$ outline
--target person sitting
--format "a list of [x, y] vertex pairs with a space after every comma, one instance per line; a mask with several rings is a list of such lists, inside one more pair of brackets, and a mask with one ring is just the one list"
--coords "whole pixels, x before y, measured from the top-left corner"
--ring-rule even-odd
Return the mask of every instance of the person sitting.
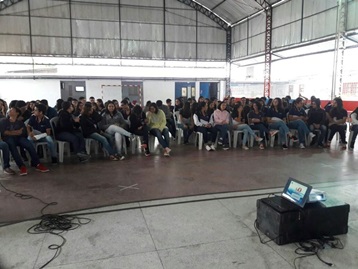
[[218, 107], [219, 108], [215, 110], [213, 114], [213, 120], [215, 129], [220, 132], [220, 136], [219, 139], [218, 144], [223, 146], [223, 150], [228, 150], [229, 148], [228, 137], [228, 133], [227, 133], [229, 129], [230, 115], [228, 111], [226, 109], [227, 104], [225, 102], [221, 102]]
[[100, 129], [106, 133], [114, 138], [115, 143], [119, 158], [122, 160], [125, 158], [122, 154], [123, 144], [123, 136], [129, 137], [132, 138], [132, 134], [120, 126], [125, 126], [127, 125], [121, 113], [116, 110], [114, 104], [111, 100], [106, 103], [106, 108], [104, 112], [103, 114], [102, 112], [102, 119], [100, 123], [99, 124]]
[[232, 114], [233, 123], [232, 126], [234, 130], [238, 130], [244, 132], [242, 143], [242, 147], [245, 151], [246, 150], [250, 149], [246, 146], [246, 144], [248, 140], [248, 134], [249, 134], [254, 137], [254, 139], [258, 142], [262, 142], [263, 138], [257, 136], [247, 123], [246, 124], [243, 118], [243, 112], [244, 108], [241, 103], [238, 103], [238, 104], [234, 106]]
[[336, 97], [332, 102], [332, 107], [328, 114], [329, 122], [329, 126], [330, 132], [327, 143], [327, 146], [330, 146], [331, 140], [337, 131], [340, 135], [341, 140], [343, 145], [341, 149], [344, 150], [347, 148], [346, 133], [346, 121], [348, 114], [346, 110], [344, 108], [342, 99], [338, 97]]
[[[264, 115], [261, 109], [261, 105], [260, 101], [255, 101], [253, 104], [253, 110], [249, 112], [248, 117], [248, 121], [251, 129], [254, 130], [258, 130], [260, 134], [261, 139], [262, 138], [266, 137], [268, 141], [268, 139], [273, 136], [278, 132], [277, 130], [269, 131], [265, 124], [264, 123]], [[258, 143], [260, 143], [259, 148], [261, 149], [265, 149], [264, 144], [263, 140]]]
[[358, 133], [358, 107], [351, 113], [350, 118], [351, 116], [351, 131], [353, 132], [349, 147], [349, 150], [353, 150], [354, 148], [355, 141]]
[[282, 101], [280, 98], [276, 98], [272, 100], [271, 107], [268, 109], [266, 117], [267, 118], [267, 122], [269, 125], [269, 129], [277, 130], [279, 131], [280, 139], [282, 144], [282, 148], [283, 150], [287, 150], [288, 148], [286, 142], [287, 135], [292, 141], [296, 142], [298, 141], [296, 137], [290, 133], [290, 131], [286, 124], [286, 115], [284, 110], [282, 106]]
[[309, 130], [305, 122], [307, 120], [307, 116], [305, 111], [303, 108], [303, 99], [300, 97], [295, 100], [293, 105], [289, 111], [288, 114], [288, 119], [289, 121], [287, 125], [290, 129], [298, 129], [299, 147], [302, 149], [306, 148], [305, 147], [305, 138], [307, 134], [308, 136], [309, 144], [311, 143], [312, 139], [312, 138], [316, 136]]
[[[207, 112], [208, 108], [208, 104], [204, 102], [200, 102], [198, 106], [197, 112], [193, 114], [193, 119], [195, 126], [195, 131], [203, 134], [203, 139], [204, 145], [207, 151], [214, 151], [216, 150], [214, 145], [216, 140], [217, 134], [217, 130], [213, 127], [214, 123], [213, 123], [212, 119]], [[209, 132], [211, 135], [211, 143], [209, 143], [208, 134]]]
[[[31, 116], [27, 125], [28, 138], [33, 144], [36, 142], [47, 142], [48, 147], [51, 154], [52, 162], [53, 164], [57, 164], [57, 155], [56, 146], [51, 136], [51, 125], [49, 119], [44, 115], [46, 111], [46, 107], [42, 104], [36, 104], [34, 110], [34, 114]], [[42, 138], [36, 138], [37, 135], [42, 135]]]
[[149, 129], [147, 125], [147, 121], [146, 116], [141, 107], [142, 106], [136, 105], [132, 110], [132, 112], [129, 119], [130, 119], [130, 132], [136, 135], [144, 137], [143, 138], [142, 145], [141, 145], [144, 150], [145, 157], [146, 156], [150, 156], [150, 152], [148, 144], [148, 135]]
[[324, 147], [324, 146], [323, 142], [326, 136], [327, 128], [325, 124], [326, 122], [326, 113], [321, 107], [321, 102], [319, 98], [316, 98], [311, 100], [310, 108], [308, 112], [308, 120], [307, 120], [309, 127], [312, 132], [318, 131], [319, 132], [319, 136], [317, 142], [318, 147]]
[[194, 128], [192, 120], [192, 115], [189, 102], [185, 102], [183, 108], [179, 110], [179, 116], [178, 123], [179, 121], [178, 128], [179, 126], [182, 130], [183, 129], [184, 140], [184, 144], [188, 144], [189, 142], [189, 138], [192, 133]]
[[158, 109], [162, 110], [164, 113], [166, 117], [166, 126], [167, 126], [169, 131], [174, 139], [176, 138], [176, 130], [174, 121], [172, 112], [171, 112], [169, 107], [167, 105], [163, 105], [163, 103], [161, 100], [157, 100], [156, 102]]
[[107, 135], [99, 129], [97, 125], [102, 119], [102, 116], [95, 112], [91, 103], [90, 102], [86, 102], [83, 108], [80, 118], [80, 123], [82, 131], [84, 137], [93, 139], [101, 143], [104, 149], [108, 152], [110, 160], [114, 161], [118, 161], [119, 159], [123, 160], [123, 157], [118, 154], [116, 150], [112, 147], [111, 143], [111, 136]]
[[10, 168], [10, 156], [9, 147], [7, 143], [1, 140], [0, 141], [0, 149], [2, 152], [2, 164], [3, 170], [5, 174], [14, 175], [16, 174], [16, 172]]
[[27, 175], [27, 169], [19, 153], [17, 148], [18, 146], [27, 150], [30, 155], [31, 159], [31, 165], [36, 168], [37, 171], [43, 172], [47, 172], [50, 170], [41, 164], [34, 147], [31, 143], [26, 137], [27, 135], [26, 128], [23, 122], [17, 119], [21, 114], [20, 108], [14, 107], [9, 110], [9, 116], [1, 121], [1, 135], [4, 141], [8, 144], [10, 152], [13, 157], [15, 162], [19, 168], [21, 176]]
[[73, 110], [74, 110], [73, 106], [70, 102], [66, 101], [62, 103], [62, 109], [59, 114], [58, 121], [56, 128], [56, 139], [63, 141], [69, 142], [71, 145], [75, 154], [76, 154], [80, 162], [85, 162], [90, 159], [90, 155], [87, 154], [85, 147], [85, 141], [83, 135], [79, 129], [80, 125], [79, 123], [80, 119], [72, 114]]
[[53, 108], [48, 105], [48, 101], [46, 99], [42, 99], [40, 102], [44, 105], [45, 105], [46, 109], [46, 111], [45, 115], [50, 119], [52, 119], [54, 117], [58, 116], [56, 109]]
[[172, 150], [168, 147], [170, 146], [169, 139], [169, 134], [168, 129], [166, 125], [166, 118], [164, 112], [157, 107], [156, 103], [153, 103], [149, 106], [149, 110], [147, 114], [148, 124], [148, 126], [150, 130], [150, 134], [151, 134], [157, 138], [160, 144], [163, 148], [164, 156], [170, 156], [170, 151]]

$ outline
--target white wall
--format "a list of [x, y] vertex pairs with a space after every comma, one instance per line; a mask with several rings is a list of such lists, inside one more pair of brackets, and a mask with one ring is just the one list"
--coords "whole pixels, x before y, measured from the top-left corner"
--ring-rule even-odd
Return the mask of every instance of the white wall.
[[174, 105], [175, 95], [175, 82], [173, 81], [144, 81], [143, 84], [143, 102], [144, 106], [145, 104], [148, 100], [155, 102], [158, 100], [162, 100], [164, 104], [166, 100], [167, 99], [169, 98], [172, 99]]
[[5, 100], [8, 104], [12, 100], [21, 100], [28, 101], [40, 99], [47, 99], [50, 106], [54, 106], [56, 104], [56, 100], [60, 98], [60, 93], [61, 93], [59, 80], [37, 80], [25, 79], [27, 80], [19, 79], [0, 79], [0, 98]]
[[[122, 100], [122, 96], [121, 87], [118, 85], [121, 85], [121, 80], [86, 80], [86, 97], [87, 99], [91, 96], [95, 97], [96, 99], [105, 97], [105, 99], [116, 99], [120, 101]], [[102, 94], [102, 88], [104, 92], [105, 91], [110, 91], [110, 98], [108, 94], [105, 94], [107, 93]], [[108, 85], [104, 87], [101, 87], [105, 85]], [[108, 100], [103, 100], [104, 102]], [[112, 86], [107, 86], [110, 85]]]
[[[42, 79], [38, 80], [22, 79], [5, 80], [0, 80], [0, 98], [3, 99], [9, 103], [12, 100], [20, 100], [28, 101], [40, 99], [47, 99], [50, 106], [54, 106], [57, 99], [61, 98], [60, 81], [66, 81], [66, 79], [58, 80], [60, 79], [47, 79], [49, 80]], [[143, 99], [144, 103], [149, 100], [153, 101], [162, 100], [164, 103], [167, 98], [175, 99], [175, 81], [156, 81], [148, 80], [143, 82]], [[102, 98], [102, 85], [121, 85], [121, 80], [86, 80], [86, 98], [93, 96], [96, 98]], [[112, 92], [111, 94], [115, 94], [115, 99], [122, 100], [121, 92], [117, 94]], [[113, 87], [119, 91], [120, 87]]]

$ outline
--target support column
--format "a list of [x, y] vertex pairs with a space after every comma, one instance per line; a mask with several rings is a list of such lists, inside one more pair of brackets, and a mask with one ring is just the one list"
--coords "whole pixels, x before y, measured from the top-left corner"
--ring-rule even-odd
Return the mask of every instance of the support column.
[[265, 11], [266, 15], [266, 19], [265, 40], [265, 60], [264, 81], [264, 96], [266, 97], [270, 97], [271, 85], [271, 56], [272, 58], [271, 50], [272, 30], [272, 7], [268, 6]]
[[334, 99], [336, 97], [341, 96], [342, 92], [343, 78], [344, 56], [345, 48], [345, 40], [346, 22], [347, 0], [337, 0], [337, 19], [336, 26], [337, 24], [335, 44], [334, 59], [333, 71], [332, 80], [332, 84], [331, 99]]
[[226, 83], [225, 96], [231, 96], [231, 89], [230, 85], [231, 81], [231, 55], [232, 37], [232, 29], [230, 26], [226, 31], [226, 72], [227, 70]]

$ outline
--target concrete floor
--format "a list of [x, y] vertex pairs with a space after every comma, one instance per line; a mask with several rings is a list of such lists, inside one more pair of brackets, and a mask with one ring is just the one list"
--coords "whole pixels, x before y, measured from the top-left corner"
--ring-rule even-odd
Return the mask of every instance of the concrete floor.
[[[46, 268], [61, 269], [83, 269], [87, 268], [124, 269], [195, 269], [277, 268], [293, 268], [296, 244], [279, 246], [272, 242], [261, 244], [253, 226], [256, 215], [256, 200], [281, 189], [267, 189], [265, 190], [211, 195], [186, 198], [170, 199], [160, 201], [135, 203], [124, 206], [107, 207], [97, 211], [93, 210], [76, 212], [81, 216], [90, 218], [92, 222], [77, 229], [63, 234], [67, 241], [60, 255]], [[38, 268], [51, 258], [55, 252], [48, 249], [49, 244], [60, 243], [59, 239], [52, 235], [27, 235], [26, 230], [39, 221], [29, 221], [0, 228], [1, 247], [0, 264], [2, 269], [19, 268]], [[317, 184], [313, 187], [326, 191], [330, 196], [350, 204], [349, 229], [348, 234], [338, 236], [346, 247], [342, 250], [327, 248], [320, 253], [323, 260], [334, 264], [335, 268], [352, 269], [358, 267], [358, 219], [357, 200], [358, 182], [344, 182], [344, 184], [330, 183]], [[313, 256], [295, 262], [298, 268], [328, 268]]]
[[[131, 183], [139, 183], [140, 190], [128, 189], [123, 197], [137, 197], [137, 202], [127, 201], [119, 205], [74, 212], [76, 215], [90, 218], [91, 222], [73, 231], [69, 231], [63, 234], [67, 241], [57, 259], [50, 263], [46, 268], [77, 269], [83, 268], [114, 269], [182, 269], [287, 268], [294, 268], [295, 244], [279, 246], [272, 242], [261, 244], [254, 228], [254, 221], [256, 217], [256, 201], [274, 192], [280, 192], [288, 176], [305, 179], [316, 188], [326, 191], [329, 196], [350, 204], [349, 227], [348, 234], [338, 236], [346, 247], [342, 250], [328, 248], [322, 251], [320, 256], [328, 262], [332, 262], [336, 268], [350, 269], [358, 268], [358, 224], [357, 195], [358, 189], [357, 164], [358, 152], [341, 151], [333, 145], [330, 150], [307, 149], [303, 150], [295, 148], [284, 151], [278, 148], [261, 151], [257, 149], [246, 151], [239, 149], [214, 152], [199, 151], [182, 146], [173, 149], [173, 156], [169, 159], [156, 154], [149, 159], [142, 156], [134, 156], [120, 164], [97, 159], [83, 166], [68, 163], [54, 168], [48, 174], [40, 174], [33, 172], [26, 177], [1, 178], [2, 183], [31, 192], [34, 184], [37, 194], [46, 194], [48, 198], [58, 197], [61, 202], [67, 200], [69, 205], [77, 199], [66, 189], [57, 192], [57, 196], [46, 192], [48, 185], [67, 186], [78, 191], [82, 185], [90, 204], [93, 194], [102, 197], [109, 196], [110, 185], [102, 174], [100, 178], [90, 177], [96, 169], [117, 166], [114, 170], [117, 179], [111, 182], [117, 186], [121, 184], [126, 186]], [[50, 234], [32, 235], [27, 233], [27, 229], [40, 222], [36, 220], [0, 227], [0, 269], [16, 269], [39, 268], [53, 257], [54, 251], [48, 249], [48, 245], [62, 243], [59, 238]], [[296, 262], [297, 268], [328, 268], [313, 255]], [[12, 203], [11, 211], [24, 211], [28, 209], [38, 212], [40, 207], [35, 208], [24, 206], [24, 203], [31, 204], [31, 200]], [[133, 182], [122, 176], [123, 170], [128, 166]], [[1, 189], [0, 200], [9, 202], [9, 195]], [[150, 201], [144, 201], [143, 197], [150, 197], [155, 192], [157, 199]], [[68, 170], [77, 176], [81, 171], [82, 177], [76, 181], [76, 176], [69, 177]], [[164, 171], [168, 173], [165, 179], [157, 177]], [[4, 215], [4, 205], [0, 205], [0, 214]], [[187, 196], [182, 198], [163, 199], [169, 197]], [[150, 177], [143, 177], [144, 173], [150, 173]], [[197, 191], [202, 195], [194, 196]], [[81, 167], [76, 170], [68, 168]], [[61, 178], [53, 178], [57, 174]]]

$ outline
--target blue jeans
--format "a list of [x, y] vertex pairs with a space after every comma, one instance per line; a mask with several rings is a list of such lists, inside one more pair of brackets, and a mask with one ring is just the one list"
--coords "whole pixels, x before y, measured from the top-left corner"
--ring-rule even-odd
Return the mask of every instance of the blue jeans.
[[10, 155], [9, 151], [9, 147], [7, 143], [2, 141], [0, 141], [0, 149], [2, 152], [3, 159], [2, 162], [3, 169], [9, 168], [10, 166], [9, 160], [10, 158], [9, 153]]
[[316, 129], [312, 123], [310, 126], [310, 129], [312, 132], [319, 131], [319, 135], [318, 142], [317, 140], [318, 145], [323, 145], [323, 142], [326, 136], [327, 128], [325, 125], [320, 125], [320, 127]]
[[351, 148], [354, 148], [355, 141], [358, 133], [358, 125], [353, 125], [352, 128], [353, 133], [350, 145]]
[[244, 132], [243, 136], [242, 145], [245, 146], [247, 142], [248, 138], [248, 134], [253, 135], [251, 136], [256, 136], [256, 135], [252, 129], [251, 129], [249, 125], [245, 124], [235, 125], [236, 129], [235, 130], [243, 131]]
[[250, 129], [254, 130], [258, 130], [260, 134], [261, 139], [262, 138], [266, 137], [267, 140], [269, 137], [269, 131], [266, 126], [262, 123], [257, 123], [249, 126], [252, 128]]
[[290, 132], [289, 129], [285, 123], [286, 122], [281, 121], [277, 121], [270, 124], [269, 125], [269, 129], [279, 130], [280, 139], [282, 144], [286, 144], [287, 133], [288, 134]]
[[[160, 129], [154, 128], [150, 130], [150, 134], [151, 134], [157, 138], [160, 144], [163, 148], [169, 148], [169, 132], [167, 128], [164, 128], [163, 131], [158, 130]], [[164, 139], [163, 137], [164, 135]]]
[[305, 143], [305, 138], [310, 132], [310, 131], [307, 126], [305, 122], [299, 119], [297, 120], [295, 120], [288, 123], [287, 126], [291, 129], [297, 129], [298, 131], [298, 135], [299, 143]]
[[86, 153], [85, 142], [84, 138], [81, 132], [77, 131], [79, 132], [74, 131], [76, 132], [62, 132], [58, 134], [56, 138], [61, 141], [65, 141], [70, 143], [72, 146], [74, 153], [76, 153], [76, 154], [80, 152], [82, 153]]
[[35, 149], [31, 142], [26, 138], [24, 137], [14, 136], [10, 136], [12, 137], [6, 137], [4, 140], [8, 145], [15, 162], [19, 168], [24, 165], [23, 161], [19, 153], [17, 148], [18, 146], [23, 148], [27, 150], [30, 155], [31, 159], [31, 165], [35, 167], [40, 163], [40, 162]]
[[220, 132], [220, 138], [222, 138], [222, 141], [223, 145], [227, 145], [228, 143], [228, 139], [227, 132], [229, 129], [229, 125], [225, 124], [223, 125], [215, 125], [215, 129]]
[[117, 154], [117, 152], [112, 146], [108, 140], [107, 137], [102, 135], [98, 133], [92, 133], [89, 137], [101, 143], [103, 147], [108, 153], [109, 155], [113, 155]]
[[45, 137], [35, 141], [30, 137], [28, 137], [28, 139], [33, 145], [36, 149], [36, 143], [39, 142], [46, 142], [47, 144], [52, 158], [57, 158], [57, 153], [56, 146], [51, 136], [47, 136]]

